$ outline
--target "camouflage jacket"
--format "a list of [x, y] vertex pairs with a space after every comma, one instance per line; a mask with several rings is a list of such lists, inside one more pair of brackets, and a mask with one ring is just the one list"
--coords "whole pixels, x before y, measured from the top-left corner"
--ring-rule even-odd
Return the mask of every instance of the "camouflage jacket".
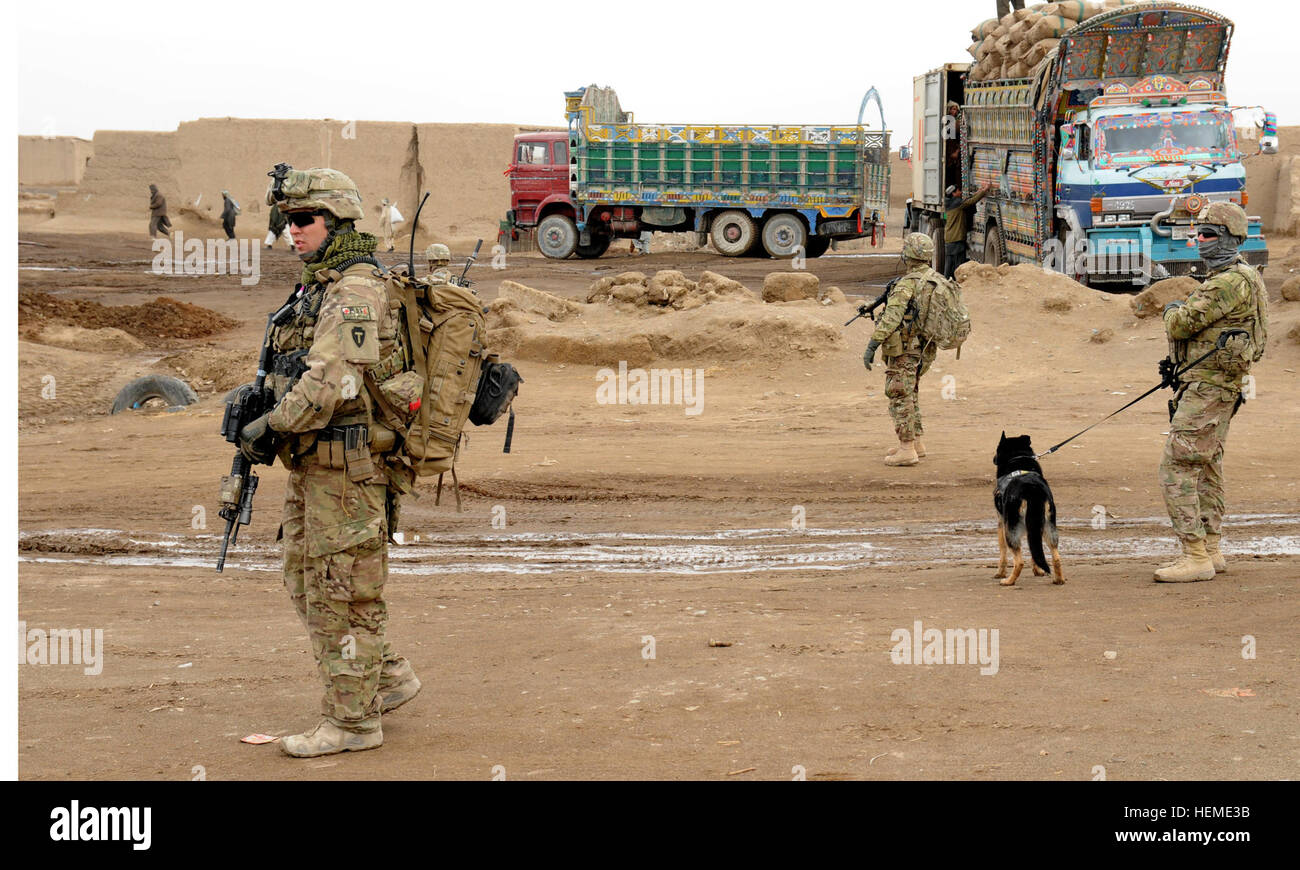
[[1174, 342], [1179, 364], [1196, 359], [1214, 347], [1220, 333], [1227, 328], [1246, 329], [1251, 335], [1250, 341], [1230, 340], [1226, 348], [1211, 356], [1182, 377], [1182, 383], [1205, 382], [1228, 390], [1239, 391], [1242, 387], [1242, 378], [1249, 370], [1251, 364], [1262, 356], [1267, 339], [1267, 292], [1257, 270], [1239, 260], [1212, 273], [1200, 287], [1190, 295], [1185, 305], [1170, 310], [1163, 320], [1168, 336]]
[[912, 303], [923, 290], [927, 282], [942, 280], [941, 276], [927, 265], [919, 265], [909, 272], [894, 285], [871, 339], [882, 345], [882, 357], [896, 357], [907, 351], [920, 350], [921, 339], [915, 328], [916, 307]]
[[275, 431], [298, 436], [287, 445], [294, 457], [309, 449], [317, 432], [324, 427], [362, 423], [374, 426], [371, 400], [364, 381], [367, 375], [381, 381], [402, 368], [402, 351], [397, 339], [398, 308], [390, 305], [387, 290], [370, 263], [358, 263], [342, 271], [324, 270], [301, 299], [292, 321], [274, 331], [271, 342], [278, 356], [305, 351], [306, 370], [295, 380], [281, 374], [269, 379], [278, 401], [268, 421]]

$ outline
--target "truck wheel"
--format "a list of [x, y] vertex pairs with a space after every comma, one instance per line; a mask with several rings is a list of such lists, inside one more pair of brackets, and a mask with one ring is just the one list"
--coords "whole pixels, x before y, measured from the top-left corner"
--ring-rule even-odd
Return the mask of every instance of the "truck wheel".
[[932, 268], [942, 274], [946, 265], [946, 249], [944, 239], [944, 227], [940, 225], [935, 225], [929, 232], [935, 251]]
[[604, 254], [611, 244], [612, 236], [604, 235], [597, 236], [593, 235], [591, 243], [588, 245], [577, 244], [575, 249], [577, 254], [580, 258], [589, 259], [598, 258]]
[[996, 266], [1004, 263], [1005, 259], [1002, 236], [1000, 230], [997, 226], [992, 226], [986, 231], [983, 263]]
[[559, 259], [566, 259], [576, 251], [578, 239], [578, 232], [572, 219], [564, 215], [552, 214], [542, 220], [537, 229], [537, 242], [539, 250], [548, 258]]
[[122, 411], [138, 409], [150, 400], [159, 399], [169, 407], [190, 405], [198, 401], [198, 397], [189, 385], [176, 378], [163, 375], [148, 375], [129, 382], [117, 395], [110, 413], [115, 414]]
[[810, 258], [822, 257], [829, 249], [832, 241], [827, 237], [810, 236], [807, 240], [805, 248], [805, 255]]
[[752, 248], [757, 236], [756, 228], [753, 220], [746, 212], [731, 210], [720, 214], [712, 221], [710, 236], [715, 247], [721, 255], [732, 257], [742, 256]]
[[780, 214], [772, 217], [765, 222], [762, 233], [763, 246], [771, 257], [779, 259], [788, 259], [794, 256], [798, 248], [806, 248], [807, 232], [802, 221], [796, 216], [788, 214]]

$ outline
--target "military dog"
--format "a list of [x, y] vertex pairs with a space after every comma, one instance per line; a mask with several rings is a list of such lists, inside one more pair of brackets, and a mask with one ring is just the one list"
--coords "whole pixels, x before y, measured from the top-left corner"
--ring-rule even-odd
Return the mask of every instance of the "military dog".
[[[1027, 530], [1035, 577], [1047, 574], [1048, 568], [1042, 543], [1045, 526], [1052, 556], [1053, 583], [1059, 585], [1065, 582], [1058, 550], [1058, 533], [1056, 523], [1056, 509], [1050, 488], [1032, 449], [1030, 435], [1008, 438], [1003, 431], [994, 458], [997, 476], [994, 492], [994, 504], [998, 515], [1000, 556], [998, 572], [995, 576], [1003, 586], [1013, 586], [1022, 572], [1021, 538]], [[1009, 549], [1013, 556], [1013, 571], [1007, 577], [1007, 554]]]

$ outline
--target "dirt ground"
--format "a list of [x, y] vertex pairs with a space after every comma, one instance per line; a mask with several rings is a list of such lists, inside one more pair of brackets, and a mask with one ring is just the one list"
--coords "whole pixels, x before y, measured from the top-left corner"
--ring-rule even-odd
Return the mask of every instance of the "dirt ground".
[[[403, 545], [391, 548], [389, 636], [425, 682], [421, 696], [385, 719], [382, 749], [307, 761], [239, 741], [245, 734], [294, 734], [314, 723], [319, 688], [305, 636], [279, 583], [275, 538], [285, 472], [264, 469], [253, 516], [222, 575], [215, 574], [217, 487], [233, 453], [218, 435], [224, 390], [252, 374], [265, 316], [290, 289], [299, 264], [283, 247], [263, 256], [261, 284], [244, 289], [236, 277], [150, 275], [150, 245], [139, 236], [32, 233], [20, 234], [20, 292], [133, 307], [163, 296], [237, 320], [236, 328], [194, 339], [121, 328], [134, 343], [51, 343], [24, 328], [19, 341], [19, 617], [30, 628], [102, 628], [104, 667], [20, 666], [18, 772], [25, 779], [361, 779], [366, 778], [557, 779], [1270, 779], [1300, 776], [1297, 620], [1300, 616], [1297, 409], [1300, 303], [1279, 302], [1280, 280], [1300, 263], [1282, 238], [1267, 276], [1275, 297], [1269, 354], [1255, 370], [1256, 396], [1234, 420], [1226, 457], [1229, 573], [1209, 583], [1154, 585], [1150, 571], [1175, 551], [1155, 477], [1168, 420], [1159, 394], [1042, 460], [1061, 514], [1065, 586], [1027, 573], [1014, 589], [997, 585], [991, 458], [1000, 432], [1031, 434], [1042, 451], [1151, 387], [1165, 344], [1157, 318], [1136, 319], [1127, 298], [1060, 284], [1030, 267], [970, 280], [964, 291], [976, 325], [959, 361], [944, 352], [920, 386], [929, 455], [917, 468], [886, 468], [880, 460], [893, 441], [880, 368], [867, 373], [860, 363], [870, 324], [843, 327], [860, 297], [874, 297], [898, 266], [891, 256], [825, 256], [807, 268], [849, 296], [849, 303], [788, 302], [768, 308], [834, 325], [842, 337], [822, 347], [782, 353], [778, 342], [752, 359], [658, 359], [653, 366], [703, 370], [703, 411], [690, 416], [681, 405], [599, 405], [597, 365], [518, 359], [524, 379], [512, 453], [502, 454], [503, 426], [473, 430], [459, 464], [465, 511], [427, 485], [403, 507]], [[715, 271], [759, 290], [774, 261], [691, 252], [632, 257], [617, 247], [600, 260], [556, 262], [514, 254], [503, 269], [475, 268], [485, 303], [503, 278], [580, 301], [596, 278], [629, 270]], [[996, 666], [895, 663], [890, 652], [918, 620], [924, 629], [997, 632]], [[186, 376], [202, 401], [181, 411], [107, 415], [117, 389], [149, 371]]]

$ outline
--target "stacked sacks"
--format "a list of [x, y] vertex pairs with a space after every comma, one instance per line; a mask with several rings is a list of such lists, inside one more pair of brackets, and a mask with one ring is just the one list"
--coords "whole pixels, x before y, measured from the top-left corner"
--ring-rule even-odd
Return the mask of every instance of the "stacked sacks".
[[1105, 0], [1099, 3], [1088, 0], [1066, 0], [1066, 2], [1040, 3], [1025, 9], [1014, 10], [1000, 20], [990, 19], [980, 23], [971, 33], [973, 42], [968, 51], [976, 61], [970, 72], [970, 80], [977, 81], [1027, 77], [1057, 46], [1064, 33], [1082, 21], [1123, 6], [1130, 6], [1150, 0]]

